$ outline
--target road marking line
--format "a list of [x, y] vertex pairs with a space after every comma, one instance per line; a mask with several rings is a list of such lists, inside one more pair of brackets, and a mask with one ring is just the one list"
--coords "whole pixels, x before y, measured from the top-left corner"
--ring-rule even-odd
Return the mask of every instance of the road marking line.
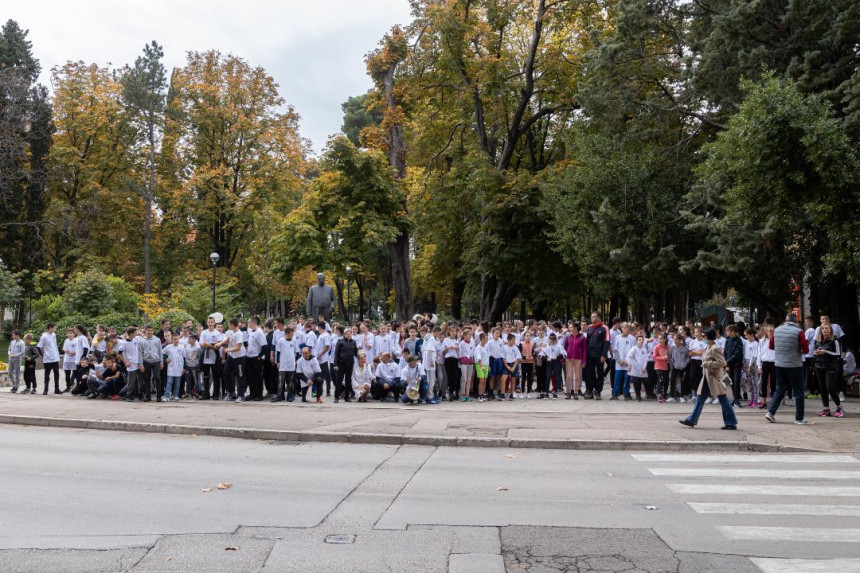
[[860, 480], [860, 471], [820, 470], [781, 470], [777, 469], [715, 468], [648, 468], [651, 473], [658, 476], [695, 477], [755, 478], [809, 480], [829, 479], [850, 480]]
[[631, 454], [634, 459], [641, 462], [687, 462], [710, 463], [724, 462], [731, 463], [860, 463], [855, 457], [848, 455], [821, 455], [817, 454], [805, 455], [782, 454], [762, 455], [712, 454]]
[[669, 489], [675, 493], [683, 494], [743, 495], [813, 497], [860, 497], [860, 487], [831, 487], [823, 488], [819, 486], [802, 486], [780, 487], [769, 485], [727, 485], [705, 484], [666, 484]]
[[769, 504], [748, 504], [714, 503], [686, 502], [695, 512], [702, 514], [734, 514], [757, 515], [815, 515], [860, 517], [860, 506], [825, 505]]
[[845, 573], [860, 573], [860, 560], [854, 559], [839, 559], [821, 560], [797, 559], [754, 558], [750, 558], [753, 563], [764, 573], [830, 573], [834, 572]]
[[791, 541], [814, 542], [854, 543], [860, 543], [860, 529], [781, 527], [733, 526], [717, 526], [716, 528], [727, 538], [733, 540], [754, 541]]

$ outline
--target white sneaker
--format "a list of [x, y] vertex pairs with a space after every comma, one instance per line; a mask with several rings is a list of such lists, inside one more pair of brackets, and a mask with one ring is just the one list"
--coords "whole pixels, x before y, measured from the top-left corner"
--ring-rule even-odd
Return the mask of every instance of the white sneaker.
[[844, 402], [845, 400], [845, 396], [844, 392], [839, 392], [840, 402]]
[[666, 399], [666, 403], [675, 403], [676, 401], [674, 397], [670, 397]]
[[795, 423], [797, 425], [809, 425], [810, 423], [810, 422], [804, 419], [802, 420], [795, 420], [794, 424]]
[[525, 396], [526, 399], [530, 399], [531, 398], [530, 393], [526, 393]]
[[681, 397], [680, 399], [680, 403], [686, 403], [687, 401], [688, 400], [684, 397]]

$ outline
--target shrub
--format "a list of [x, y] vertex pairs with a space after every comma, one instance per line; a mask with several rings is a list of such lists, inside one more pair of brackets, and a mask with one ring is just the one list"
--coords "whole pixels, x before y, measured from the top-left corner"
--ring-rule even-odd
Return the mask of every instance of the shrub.
[[195, 324], [199, 322], [197, 319], [185, 310], [175, 308], [171, 308], [153, 317], [151, 323], [156, 330], [160, 327], [161, 321], [166, 319], [170, 321], [171, 329], [175, 330], [178, 327], [186, 320], [192, 320]]
[[77, 314], [87, 317], [92, 317], [108, 313], [113, 311], [116, 303], [116, 296], [107, 275], [97, 270], [92, 270], [76, 274], [68, 285], [63, 295], [63, 299], [66, 312], [72, 314]]

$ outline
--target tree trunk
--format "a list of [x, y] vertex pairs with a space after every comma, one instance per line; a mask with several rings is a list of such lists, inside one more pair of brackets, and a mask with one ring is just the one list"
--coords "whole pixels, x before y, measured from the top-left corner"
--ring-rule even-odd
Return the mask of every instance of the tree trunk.
[[[401, 320], [408, 320], [413, 315], [414, 305], [411, 277], [411, 264], [409, 256], [410, 241], [408, 232], [405, 228], [401, 228], [400, 233], [394, 242], [388, 244], [391, 260], [392, 272], [395, 294], [395, 314]], [[388, 129], [389, 162], [394, 169], [397, 184], [401, 185], [406, 175], [406, 151], [401, 124], [392, 124]], [[387, 107], [392, 116], [396, 116], [399, 107], [394, 96], [394, 78], [397, 64], [393, 63], [389, 67], [384, 79], [384, 89]], [[405, 198], [402, 203], [403, 213], [408, 212]]]
[[151, 293], [151, 214], [154, 200], [155, 178], [155, 141], [154, 124], [151, 120], [148, 127], [149, 129], [149, 141], [150, 145], [148, 161], [149, 163], [149, 169], [148, 188], [146, 192], [145, 203], [144, 238], [144, 267], [145, 281], [144, 290], [145, 294]]
[[453, 317], [458, 320], [462, 319], [462, 301], [466, 286], [466, 280], [459, 279], [454, 282], [451, 297], [451, 312]]
[[[342, 317], [346, 318], [347, 314], [343, 296], [343, 284], [339, 279], [335, 278], [334, 281], [337, 293], [336, 297], [339, 310]], [[313, 319], [316, 320], [316, 317]]]
[[492, 292], [492, 300], [487, 318], [492, 323], [501, 321], [505, 312], [516, 297], [520, 289], [519, 285], [515, 284], [503, 279], [499, 281], [496, 287]]

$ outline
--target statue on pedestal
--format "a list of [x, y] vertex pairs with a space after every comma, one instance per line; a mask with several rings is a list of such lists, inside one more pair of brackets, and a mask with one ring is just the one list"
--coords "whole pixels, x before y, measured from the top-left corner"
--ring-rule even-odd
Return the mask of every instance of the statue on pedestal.
[[314, 321], [316, 321], [320, 315], [323, 315], [327, 321], [331, 319], [335, 303], [335, 298], [333, 290], [331, 286], [325, 284], [325, 275], [322, 273], [317, 273], [317, 284], [310, 287], [307, 295], [306, 308], [308, 318]]

